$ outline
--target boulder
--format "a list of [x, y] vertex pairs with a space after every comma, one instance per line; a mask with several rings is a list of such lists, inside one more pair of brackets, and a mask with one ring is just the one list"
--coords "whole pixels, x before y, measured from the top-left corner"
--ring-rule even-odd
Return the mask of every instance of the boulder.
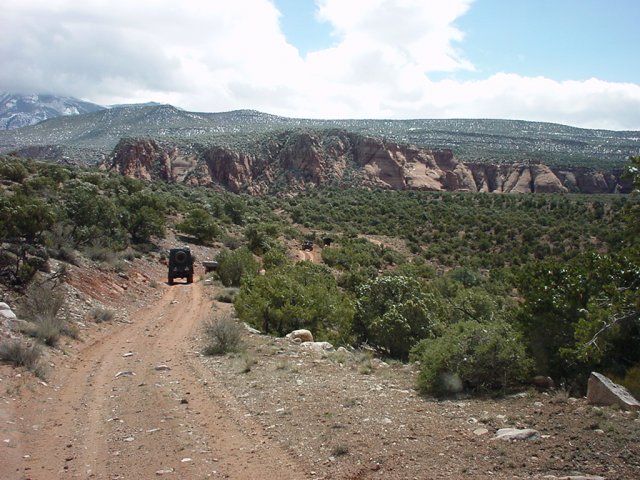
[[300, 330], [295, 330], [285, 336], [288, 339], [294, 341], [298, 340], [300, 342], [312, 342], [314, 341], [312, 333], [308, 330], [304, 329], [298, 329]]
[[16, 315], [5, 302], [0, 302], [0, 322], [6, 323], [13, 322], [17, 320], [17, 316]]
[[640, 410], [640, 402], [636, 399], [622, 386], [615, 383], [603, 375], [593, 371], [588, 381], [587, 400], [588, 404], [601, 405], [615, 405], [624, 410]]

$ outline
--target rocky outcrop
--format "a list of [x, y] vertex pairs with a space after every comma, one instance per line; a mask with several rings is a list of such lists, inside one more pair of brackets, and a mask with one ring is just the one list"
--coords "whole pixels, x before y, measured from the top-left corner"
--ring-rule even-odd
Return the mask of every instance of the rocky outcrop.
[[540, 163], [498, 164], [466, 164], [458, 160], [452, 150], [431, 150], [337, 130], [327, 131], [287, 131], [244, 150], [223, 146], [168, 146], [149, 139], [126, 139], [119, 143], [104, 168], [132, 177], [223, 188], [238, 193], [260, 194], [304, 190], [310, 185], [345, 185], [407, 190], [518, 193], [565, 193], [569, 192], [602, 193], [624, 192], [627, 187], [620, 182], [619, 175], [582, 169], [552, 168]]
[[187, 174], [197, 167], [198, 161], [196, 156], [183, 154], [176, 147], [164, 148], [155, 141], [150, 139], [123, 139], [119, 143], [109, 161], [102, 167], [109, 170], [116, 171], [125, 176], [143, 179], [160, 179], [166, 181], [181, 183], [185, 181]]

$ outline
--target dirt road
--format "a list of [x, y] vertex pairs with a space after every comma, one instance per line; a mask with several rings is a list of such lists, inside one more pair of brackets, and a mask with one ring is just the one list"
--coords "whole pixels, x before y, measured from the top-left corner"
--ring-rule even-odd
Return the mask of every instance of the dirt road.
[[205, 478], [256, 479], [261, 478], [294, 479], [305, 478], [305, 474], [291, 455], [273, 442], [207, 369], [203, 368], [193, 341], [202, 319], [211, 312], [211, 301], [204, 295], [202, 284], [197, 282], [190, 285], [160, 286], [162, 294], [154, 304], [131, 315], [129, 324], [112, 324], [101, 335], [82, 346], [78, 354], [67, 357], [63, 365], [58, 365], [48, 385], [24, 391], [3, 405], [3, 437], [9, 453], [0, 460], [0, 479], [19, 479], [94, 478], [98, 479]]

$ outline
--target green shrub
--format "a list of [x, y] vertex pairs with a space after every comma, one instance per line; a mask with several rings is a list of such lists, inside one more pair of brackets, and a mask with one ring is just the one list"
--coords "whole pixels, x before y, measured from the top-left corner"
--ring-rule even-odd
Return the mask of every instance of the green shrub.
[[221, 236], [222, 231], [213, 217], [208, 211], [200, 207], [196, 207], [188, 212], [183, 222], [176, 226], [177, 230], [186, 234], [194, 236], [199, 241], [203, 243], [207, 243], [212, 241]]
[[426, 291], [424, 285], [414, 278], [401, 275], [384, 275], [376, 278], [360, 286], [357, 290], [354, 326], [355, 332], [361, 342], [365, 342], [387, 355], [396, 358], [406, 359], [412, 346], [420, 340], [435, 335], [441, 328], [441, 322], [445, 315], [444, 309], [436, 295]]
[[418, 387], [421, 392], [441, 396], [455, 393], [456, 388], [452, 388], [451, 379], [456, 377], [465, 389], [477, 393], [484, 393], [504, 390], [526, 379], [530, 371], [532, 363], [527, 354], [520, 336], [511, 325], [504, 321], [497, 321], [485, 323], [470, 320], [449, 325], [439, 337], [421, 340], [412, 351], [412, 359], [420, 361], [421, 368], [418, 380]]
[[256, 275], [259, 267], [258, 262], [254, 259], [253, 254], [246, 248], [241, 248], [232, 252], [228, 250], [224, 250], [217, 255], [218, 267], [216, 272], [223, 285], [227, 287], [232, 286], [239, 287], [244, 277]]
[[237, 321], [227, 315], [205, 320], [203, 327], [203, 332], [205, 339], [205, 343], [203, 351], [204, 355], [223, 355], [228, 353], [241, 351], [243, 349], [242, 334], [243, 328]]
[[282, 266], [290, 262], [284, 249], [277, 247], [271, 249], [263, 255], [263, 266], [266, 270]]
[[353, 315], [353, 307], [349, 298], [339, 290], [333, 277], [325, 267], [307, 262], [300, 262], [269, 271], [263, 276], [255, 276], [245, 282], [234, 302], [239, 318], [266, 333], [275, 333], [282, 336], [296, 329], [304, 328], [312, 331], [315, 337], [343, 344], [347, 339]]

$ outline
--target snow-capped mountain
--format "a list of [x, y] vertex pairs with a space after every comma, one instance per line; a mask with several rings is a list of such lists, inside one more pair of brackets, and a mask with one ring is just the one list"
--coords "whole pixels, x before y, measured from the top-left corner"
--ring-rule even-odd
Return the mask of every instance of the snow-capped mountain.
[[25, 95], [0, 92], [0, 130], [5, 130], [23, 127], [35, 124], [47, 119], [65, 115], [74, 115], [98, 111], [104, 109], [102, 106], [73, 98], [52, 95], [34, 94]]

